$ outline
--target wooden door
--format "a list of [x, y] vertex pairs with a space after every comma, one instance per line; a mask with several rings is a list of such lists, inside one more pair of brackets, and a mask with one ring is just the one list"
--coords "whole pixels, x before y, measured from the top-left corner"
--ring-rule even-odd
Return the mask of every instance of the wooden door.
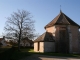
[[69, 49], [68, 51], [69, 47], [68, 42], [69, 44], [67, 37], [68, 37], [67, 32], [67, 30], [65, 28], [64, 30], [60, 30], [59, 35], [60, 35], [59, 46], [59, 52], [62, 53], [68, 53]]

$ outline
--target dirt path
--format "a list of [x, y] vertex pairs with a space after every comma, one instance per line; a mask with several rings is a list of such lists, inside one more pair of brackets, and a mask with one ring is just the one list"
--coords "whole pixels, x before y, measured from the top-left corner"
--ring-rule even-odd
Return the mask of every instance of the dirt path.
[[40, 55], [34, 54], [34, 55], [26, 57], [26, 58], [20, 60], [80, 60], [80, 59], [76, 58], [66, 57], [58, 57], [52, 56]]

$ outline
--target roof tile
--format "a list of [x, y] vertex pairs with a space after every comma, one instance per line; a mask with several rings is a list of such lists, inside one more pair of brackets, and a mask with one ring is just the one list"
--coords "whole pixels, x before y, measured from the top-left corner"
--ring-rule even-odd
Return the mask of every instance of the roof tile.
[[[66, 15], [62, 12], [61, 12], [57, 15], [59, 16], [57, 16], [49, 23], [45, 26], [45, 28], [50, 27], [54, 25], [74, 25], [80, 27], [80, 26], [71, 19]], [[64, 21], [65, 21], [65, 22], [64, 23]]]

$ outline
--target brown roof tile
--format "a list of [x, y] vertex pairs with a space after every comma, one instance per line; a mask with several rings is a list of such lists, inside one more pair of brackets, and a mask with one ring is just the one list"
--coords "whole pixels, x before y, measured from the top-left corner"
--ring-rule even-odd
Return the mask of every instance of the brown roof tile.
[[36, 42], [51, 42], [49, 41], [54, 42], [55, 41], [54, 38], [51, 33], [47, 32], [44, 33], [35, 40], [33, 41]]
[[[74, 22], [75, 22], [63, 13], [63, 12], [60, 12], [58, 15], [58, 16], [55, 17], [53, 20], [45, 26], [45, 28], [50, 27], [54, 25], [63, 25], [64, 24], [64, 25], [70, 25], [71, 24], [71, 25], [79, 26], [80, 27], [78, 24]], [[66, 21], [64, 22], [64, 21]], [[63, 22], [62, 21], [63, 21]], [[61, 23], [62, 22], [62, 23]]]

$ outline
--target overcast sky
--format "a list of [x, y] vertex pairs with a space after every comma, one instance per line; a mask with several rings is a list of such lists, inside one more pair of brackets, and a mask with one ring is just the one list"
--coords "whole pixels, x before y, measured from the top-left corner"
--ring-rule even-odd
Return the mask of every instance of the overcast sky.
[[13, 12], [17, 12], [18, 8], [20, 10], [25, 10], [30, 12], [33, 17], [33, 20], [35, 20], [35, 28], [37, 33], [41, 34], [45, 32], [44, 26], [54, 19], [60, 12], [60, 6], [61, 4], [61, 9], [63, 13], [64, 13], [74, 21], [80, 25], [80, 0], [0, 0], [0, 35], [3, 35], [1, 34], [6, 32], [4, 30], [5, 23], [7, 19], [5, 18], [9, 17], [10, 17], [10, 16]]

